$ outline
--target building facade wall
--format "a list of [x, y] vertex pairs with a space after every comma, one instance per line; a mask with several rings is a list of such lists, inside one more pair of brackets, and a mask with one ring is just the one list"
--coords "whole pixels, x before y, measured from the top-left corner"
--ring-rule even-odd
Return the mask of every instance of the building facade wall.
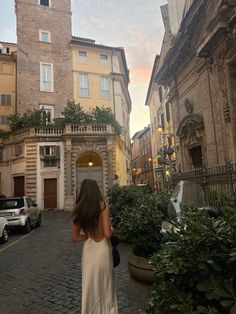
[[[87, 63], [79, 62], [78, 52], [86, 50], [83, 45], [73, 44], [73, 38], [71, 34], [71, 0], [65, 0], [49, 1], [51, 7], [40, 5], [38, 0], [16, 0], [17, 32], [17, 100], [16, 113], [24, 114], [28, 109], [32, 110], [49, 107], [53, 112], [52, 119], [61, 116], [68, 100], [75, 100], [76, 103], [80, 103], [84, 110], [90, 112], [92, 108], [105, 106], [111, 108], [122, 127], [124, 131], [119, 137], [111, 125], [86, 125], [86, 132], [79, 126], [73, 126], [68, 125], [59, 129], [46, 125], [38, 128], [20, 131], [12, 134], [4, 140], [0, 148], [4, 159], [0, 161], [0, 173], [4, 174], [2, 181], [3, 192], [8, 196], [14, 194], [14, 176], [23, 177], [24, 193], [36, 200], [41, 208], [50, 208], [45, 206], [47, 193], [45, 190], [46, 182], [53, 181], [53, 190], [56, 200], [52, 208], [65, 209], [72, 209], [83, 176], [96, 175], [95, 170], [100, 170], [99, 177], [102, 191], [105, 195], [109, 189], [119, 177], [120, 184], [125, 185], [131, 182], [130, 162], [131, 158], [130, 151], [129, 116], [131, 109], [131, 102], [128, 89], [129, 77], [123, 49], [101, 46], [85, 47], [89, 58]], [[52, 66], [53, 87], [51, 91], [42, 91], [41, 84], [42, 78], [41, 63]], [[81, 97], [78, 92], [78, 73], [88, 73], [91, 92], [88, 97]], [[100, 94], [101, 90], [100, 77], [103, 76], [109, 78], [109, 97], [103, 99]], [[96, 156], [101, 159], [102, 166], [91, 168], [89, 156]], [[85, 166], [78, 166], [78, 160], [83, 157], [88, 159]], [[15, 147], [22, 146], [22, 151], [16, 156], [14, 155]], [[108, 60], [104, 63], [104, 55], [108, 56]], [[49, 78], [45, 76], [46, 83]], [[43, 36], [47, 37], [48, 43]]]
[[[183, 36], [178, 33], [158, 73], [158, 83], [170, 85], [170, 101], [172, 105], [175, 135], [179, 148], [177, 156], [177, 165], [182, 171], [204, 166], [210, 167], [222, 164], [228, 161], [235, 161], [236, 156], [235, 143], [235, 98], [234, 94], [235, 86], [234, 74], [236, 70], [235, 63], [236, 58], [235, 49], [235, 13], [233, 9], [236, 5], [230, 2], [225, 6], [219, 1], [201, 1], [192, 2], [187, 15], [183, 17], [179, 32], [187, 34]], [[196, 32], [196, 25], [200, 25], [198, 32]], [[222, 25], [223, 10], [225, 18]], [[172, 64], [172, 69], [167, 65]]]
[[14, 51], [11, 52], [9, 44], [5, 46], [9, 49], [7, 53], [6, 48], [1, 49], [0, 56], [0, 128], [4, 130], [9, 130], [9, 122], [8, 117], [15, 113], [16, 103], [16, 56]]
[[[39, 5], [38, 0], [16, 0], [17, 42], [18, 46], [17, 57], [17, 88], [18, 92], [17, 103], [17, 113], [24, 113], [28, 108], [35, 109], [39, 109], [40, 104], [51, 105], [54, 109], [54, 117], [59, 117], [66, 104], [68, 99], [72, 99], [73, 95], [72, 88], [72, 69], [70, 41], [71, 37], [71, 0], [60, 0], [51, 2], [52, 6], [50, 7]], [[40, 62], [52, 64], [53, 68], [53, 92], [40, 91]], [[40, 39], [40, 30], [50, 32], [50, 42], [42, 42]]]
[[[130, 140], [130, 132], [129, 127], [131, 106], [131, 102], [128, 89], [127, 79], [125, 75], [123, 60], [119, 56], [120, 52], [115, 50], [115, 48], [98, 45], [94, 41], [73, 37], [72, 40], [73, 66], [74, 90], [74, 98], [76, 103], [80, 103], [84, 110], [89, 112], [96, 107], [112, 108], [111, 109], [117, 121], [122, 126], [122, 131], [114, 148], [115, 155], [114, 174], [120, 179], [117, 179], [120, 184], [125, 185], [130, 184], [131, 180], [131, 169], [130, 165], [131, 161]], [[82, 97], [80, 94], [79, 86], [79, 78], [80, 74], [87, 76], [88, 82], [88, 94]], [[109, 80], [109, 97], [103, 97], [101, 93], [101, 79], [103, 76]], [[105, 60], [100, 58], [101, 56], [108, 58]]]
[[[111, 53], [108, 51], [95, 49], [78, 45], [72, 47], [73, 59], [73, 71], [74, 93], [74, 99], [76, 103], [80, 103], [83, 108], [88, 111], [97, 106], [102, 108], [102, 106], [111, 108], [114, 113], [112, 82], [110, 77], [111, 69]], [[79, 74], [88, 74], [88, 96], [81, 96], [79, 93]], [[109, 85], [110, 91], [108, 99], [101, 96], [101, 85], [100, 80], [102, 76], [109, 77]], [[100, 59], [100, 55], [106, 55], [108, 58], [107, 62], [102, 62]], [[86, 52], [88, 57], [84, 57], [84, 61], [82, 57], [79, 57], [79, 52]]]

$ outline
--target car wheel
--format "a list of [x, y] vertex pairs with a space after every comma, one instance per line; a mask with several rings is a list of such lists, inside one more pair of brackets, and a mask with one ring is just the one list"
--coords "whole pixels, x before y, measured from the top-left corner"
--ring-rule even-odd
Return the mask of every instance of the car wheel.
[[40, 214], [36, 223], [36, 227], [40, 227], [41, 225], [41, 214]]
[[28, 218], [23, 229], [25, 233], [29, 233], [31, 229], [30, 219]]
[[1, 242], [4, 243], [8, 241], [9, 234], [8, 229], [6, 226], [3, 231], [2, 237], [1, 238]]

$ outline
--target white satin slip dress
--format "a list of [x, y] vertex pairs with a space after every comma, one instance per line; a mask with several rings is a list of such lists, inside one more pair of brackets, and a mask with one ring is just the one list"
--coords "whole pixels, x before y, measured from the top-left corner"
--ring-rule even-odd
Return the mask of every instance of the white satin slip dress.
[[84, 241], [82, 257], [82, 310], [81, 314], [118, 314], [117, 302], [115, 289], [114, 284], [113, 262], [112, 257], [112, 249], [110, 241], [104, 237], [101, 241], [97, 242], [90, 237], [85, 241]]

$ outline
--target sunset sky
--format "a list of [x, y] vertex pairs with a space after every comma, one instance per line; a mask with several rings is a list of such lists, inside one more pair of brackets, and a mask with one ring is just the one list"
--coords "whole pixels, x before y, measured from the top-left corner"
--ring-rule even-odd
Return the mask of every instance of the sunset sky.
[[[149, 124], [149, 111], [145, 104], [146, 95], [155, 55], [160, 52], [164, 29], [160, 11], [160, 6], [166, 3], [167, 0], [100, 0], [72, 0], [72, 23], [73, 35], [88, 38], [95, 39], [97, 43], [117, 47], [123, 47], [125, 50], [128, 67], [130, 71], [130, 84], [129, 88], [132, 102], [131, 125], [130, 123], [131, 137], [137, 131], [142, 129]], [[0, 41], [16, 42], [14, 0], [0, 0]]]

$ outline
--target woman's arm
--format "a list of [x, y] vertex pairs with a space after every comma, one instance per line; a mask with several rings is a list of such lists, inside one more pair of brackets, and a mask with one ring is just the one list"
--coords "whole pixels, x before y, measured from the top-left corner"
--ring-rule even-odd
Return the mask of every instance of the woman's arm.
[[102, 222], [103, 234], [105, 238], [110, 238], [112, 234], [112, 229], [110, 221], [110, 213], [109, 208], [107, 205], [104, 210], [101, 213]]
[[85, 235], [80, 233], [80, 227], [74, 224], [74, 223], [72, 224], [71, 237], [72, 241], [77, 242], [82, 241], [80, 240], [85, 240], [86, 236], [85, 238]]

